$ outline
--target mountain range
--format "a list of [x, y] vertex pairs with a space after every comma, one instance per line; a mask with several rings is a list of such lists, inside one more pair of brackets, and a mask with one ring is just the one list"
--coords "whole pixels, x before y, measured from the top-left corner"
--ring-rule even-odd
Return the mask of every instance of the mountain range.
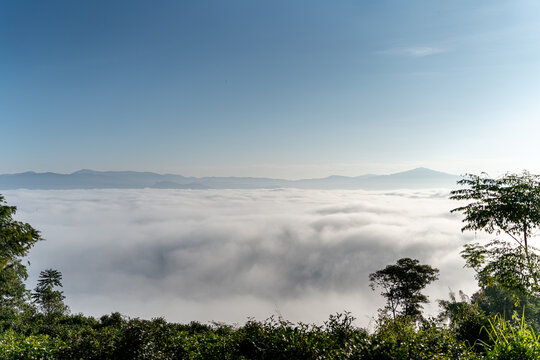
[[68, 174], [63, 174], [50, 172], [38, 173], [32, 171], [28, 172], [12, 174], [0, 174], [0, 190], [15, 189], [106, 189], [115, 188], [130, 189], [145, 188], [168, 189], [244, 189], [277, 188], [328, 189], [357, 189], [382, 190], [406, 188], [410, 189], [444, 187], [455, 187], [459, 176], [445, 173], [425, 168], [417, 168], [412, 170], [385, 175], [377, 175], [369, 174], [355, 177], [339, 176], [335, 175], [323, 178], [292, 180], [251, 177], [188, 177], [172, 174], [159, 174], [150, 172], [81, 170]]

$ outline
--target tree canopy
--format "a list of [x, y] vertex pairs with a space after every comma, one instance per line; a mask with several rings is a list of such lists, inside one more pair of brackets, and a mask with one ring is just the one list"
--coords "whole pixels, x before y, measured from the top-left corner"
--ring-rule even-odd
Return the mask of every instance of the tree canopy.
[[457, 183], [468, 187], [452, 191], [449, 199], [470, 201], [465, 205], [451, 210], [451, 212], [462, 212], [465, 216], [463, 220], [465, 224], [462, 230], [482, 231], [499, 236], [506, 234], [506, 238], [494, 240], [485, 245], [475, 244], [468, 244], [462, 253], [467, 265], [475, 270], [480, 286], [497, 286], [523, 294], [537, 294], [540, 290], [539, 281], [540, 275], [539, 270], [540, 259], [530, 241], [540, 228], [540, 176], [524, 171], [520, 174], [507, 174], [498, 178], [491, 178], [485, 173], [478, 175], [469, 174]]
[[42, 240], [38, 231], [28, 224], [12, 219], [16, 212], [16, 207], [5, 205], [4, 197], [0, 194], [0, 307], [5, 310], [7, 308], [13, 309], [23, 305], [27, 293], [23, 281], [28, 277], [26, 267], [23, 263], [23, 259], [28, 253], [32, 246], [38, 241]]
[[395, 265], [389, 265], [384, 268], [368, 275], [371, 282], [370, 286], [374, 291], [376, 286], [384, 289], [381, 293], [387, 300], [387, 305], [382, 312], [390, 312], [395, 320], [397, 315], [416, 317], [421, 317], [422, 303], [429, 303], [428, 298], [420, 292], [430, 283], [438, 279], [439, 270], [428, 265], [421, 265], [417, 259], [405, 258], [400, 258]]
[[524, 171], [520, 174], [507, 174], [499, 178], [490, 178], [485, 172], [480, 175], [468, 174], [457, 183], [468, 187], [452, 191], [449, 199], [458, 200], [472, 200], [467, 205], [453, 209], [451, 212], [462, 212], [465, 216], [464, 221], [465, 225], [461, 230], [480, 230], [495, 234], [505, 233], [519, 245], [527, 248], [529, 239], [536, 233], [540, 225], [540, 176]]

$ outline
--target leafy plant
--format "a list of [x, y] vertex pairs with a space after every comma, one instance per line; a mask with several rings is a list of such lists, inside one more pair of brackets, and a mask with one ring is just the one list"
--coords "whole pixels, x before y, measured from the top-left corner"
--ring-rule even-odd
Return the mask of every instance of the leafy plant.
[[492, 343], [484, 343], [487, 349], [486, 358], [492, 360], [531, 360], [540, 358], [540, 336], [536, 335], [533, 328], [525, 322], [524, 317], [519, 318], [515, 312], [511, 321], [505, 321], [503, 317], [497, 315], [490, 322], [490, 326], [487, 330]]

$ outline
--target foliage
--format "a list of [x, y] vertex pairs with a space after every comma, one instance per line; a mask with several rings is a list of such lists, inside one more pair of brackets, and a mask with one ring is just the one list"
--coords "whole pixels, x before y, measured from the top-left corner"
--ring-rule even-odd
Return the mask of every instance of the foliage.
[[63, 342], [58, 339], [52, 338], [46, 335], [28, 336], [24, 336], [11, 330], [0, 334], [0, 359], [20, 360], [35, 359], [52, 360], [57, 359], [57, 355], [65, 345]]
[[486, 358], [492, 360], [531, 360], [540, 358], [540, 336], [537, 336], [531, 326], [527, 325], [523, 317], [520, 319], [515, 312], [512, 321], [505, 321], [503, 317], [497, 316], [490, 322], [490, 326], [488, 332], [491, 340], [491, 344], [486, 344], [487, 350]]
[[526, 321], [536, 332], [540, 331], [540, 299], [535, 296], [519, 295], [500, 287], [486, 287], [478, 291], [472, 295], [472, 301], [486, 314], [490, 316], [497, 316], [507, 317], [516, 312], [524, 315]]
[[363, 348], [358, 357], [351, 357], [361, 359], [376, 359], [387, 360], [394, 359], [415, 359], [419, 360], [438, 359], [480, 359], [479, 355], [473, 352], [471, 348], [464, 343], [457, 340], [449, 329], [438, 325], [436, 321], [432, 320], [421, 320], [419, 327], [415, 318], [407, 317], [399, 317], [396, 319], [381, 319], [376, 332], [362, 343]]
[[295, 324], [275, 317], [262, 321], [251, 320], [237, 328], [220, 324], [207, 325], [198, 323], [182, 324], [169, 323], [159, 318], [151, 320], [130, 319], [112, 314], [99, 320], [79, 315], [65, 315], [49, 318], [37, 312], [28, 324], [27, 332], [11, 330], [4, 331], [0, 336], [0, 358], [5, 359], [181, 359], [380, 359], [477, 359], [476, 355], [463, 343], [456, 339], [450, 330], [438, 326], [432, 321], [424, 321], [418, 328], [410, 317], [380, 323], [373, 335], [353, 325], [354, 318], [348, 313], [331, 315], [328, 321], [322, 326], [299, 323]]
[[59, 271], [52, 269], [47, 269], [40, 272], [40, 276], [36, 287], [33, 294], [31, 296], [34, 301], [39, 307], [43, 313], [47, 315], [58, 314], [63, 314], [68, 312], [68, 308], [63, 301], [65, 298], [62, 291], [54, 290], [55, 287], [62, 287], [62, 276]]
[[466, 215], [463, 221], [467, 224], [461, 230], [481, 230], [491, 233], [499, 233], [504, 232], [521, 245], [526, 246], [526, 242], [534, 233], [540, 224], [540, 176], [531, 174], [527, 170], [520, 174], [507, 174], [499, 178], [489, 178], [485, 172], [480, 175], [468, 174], [457, 184], [470, 186], [469, 188], [452, 191], [450, 198], [454, 200], [473, 200], [473, 202], [461, 207], [452, 210], [452, 212], [462, 212]]
[[0, 194], [0, 313], [13, 312], [18, 312], [24, 305], [28, 295], [23, 281], [27, 279], [27, 272], [22, 260], [28, 253], [30, 249], [37, 241], [41, 240], [39, 232], [26, 223], [13, 220], [17, 207], [5, 205], [4, 197]]
[[369, 278], [371, 282], [370, 286], [374, 291], [376, 287], [380, 287], [384, 290], [381, 294], [386, 298], [387, 304], [383, 312], [390, 312], [395, 320], [397, 315], [416, 317], [421, 317], [422, 303], [427, 303], [429, 298], [420, 292], [430, 283], [438, 279], [438, 274], [439, 270], [428, 265], [420, 265], [417, 259], [403, 258], [398, 260], [395, 265], [389, 265], [382, 269], [370, 274]]
[[479, 286], [483, 289], [490, 287], [502, 288], [508, 290], [514, 297], [519, 296], [531, 296], [537, 293], [535, 281], [540, 275], [540, 257], [536, 254], [531, 252], [527, 255], [523, 247], [517, 247], [503, 241], [495, 240], [483, 246], [477, 243], [471, 244], [466, 244], [461, 254], [466, 262], [466, 266], [475, 270], [477, 279]]
[[524, 171], [520, 174], [507, 174], [499, 178], [489, 178], [484, 172], [480, 176], [469, 174], [457, 184], [469, 186], [464, 189], [455, 190], [451, 192], [450, 199], [472, 201], [466, 205], [453, 209], [452, 212], [462, 212], [465, 216], [464, 220], [465, 224], [462, 230], [484, 231], [498, 235], [505, 234], [514, 246], [499, 240], [493, 241], [485, 247], [475, 244], [465, 248], [464, 255], [468, 265], [477, 271], [482, 286], [494, 283], [507, 289], [530, 294], [540, 291], [538, 269], [539, 259], [529, 242], [539, 228], [540, 224], [540, 177]]
[[489, 337], [485, 329], [489, 324], [489, 317], [483, 309], [478, 304], [475, 300], [470, 298], [460, 291], [459, 294], [461, 300], [457, 300], [454, 292], [449, 294], [450, 300], [438, 300], [441, 311], [439, 315], [439, 320], [444, 322], [448, 321], [450, 329], [457, 340], [462, 341], [469, 346], [473, 346], [478, 351], [483, 352], [483, 344], [489, 342]]
[[466, 262], [466, 266], [475, 270], [480, 289], [473, 297], [474, 304], [487, 315], [509, 316], [516, 310], [526, 315], [527, 323], [537, 329], [540, 329], [540, 289], [539, 285], [540, 273], [540, 258], [535, 247], [530, 242], [540, 228], [540, 177], [524, 171], [520, 174], [508, 174], [496, 179], [490, 178], [484, 173], [479, 176], [470, 174], [458, 183], [469, 188], [452, 191], [450, 199], [471, 201], [466, 205], [452, 210], [452, 212], [462, 212], [465, 216], [463, 230], [485, 231], [491, 234], [507, 236], [493, 240], [484, 245], [476, 243], [466, 245], [461, 253]]

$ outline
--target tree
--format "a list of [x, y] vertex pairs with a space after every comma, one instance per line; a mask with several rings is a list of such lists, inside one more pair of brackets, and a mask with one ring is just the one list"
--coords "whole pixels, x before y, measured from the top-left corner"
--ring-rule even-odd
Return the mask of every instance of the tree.
[[534, 294], [539, 292], [539, 269], [540, 259], [530, 241], [540, 227], [540, 176], [524, 171], [520, 174], [506, 174], [499, 178], [490, 178], [485, 172], [480, 175], [468, 174], [457, 183], [468, 188], [451, 191], [450, 199], [471, 201], [467, 205], [453, 209], [451, 212], [462, 212], [465, 216], [463, 220], [465, 224], [462, 230], [484, 231], [490, 234], [505, 235], [505, 239], [496, 239], [484, 246], [477, 244], [470, 244], [466, 246], [462, 254], [466, 261], [466, 266], [473, 268], [477, 273], [477, 277], [480, 286], [497, 286], [524, 294]]
[[395, 265], [389, 265], [384, 268], [368, 275], [371, 282], [370, 286], [374, 291], [376, 287], [380, 287], [384, 290], [380, 294], [386, 298], [387, 304], [382, 312], [391, 312], [394, 321], [397, 315], [416, 317], [421, 317], [421, 304], [429, 302], [428, 298], [420, 292], [430, 283], [438, 279], [439, 270], [428, 265], [420, 265], [419, 260], [408, 258], [403, 258], [398, 260]]
[[54, 290], [55, 287], [61, 287], [63, 286], [61, 282], [62, 276], [59, 271], [52, 269], [47, 269], [40, 272], [40, 278], [32, 296], [32, 298], [39, 307], [42, 312], [47, 315], [56, 314], [64, 314], [68, 312], [68, 307], [62, 302], [65, 298], [62, 291]]
[[31, 247], [38, 241], [42, 240], [39, 234], [39, 232], [26, 223], [13, 220], [17, 208], [13, 206], [7, 206], [2, 195], [0, 195], [0, 310], [3, 314], [6, 310], [17, 311], [24, 304], [28, 294], [25, 287], [24, 282], [28, 276], [25, 265], [22, 260], [28, 253]]
[[488, 334], [485, 330], [490, 326], [489, 319], [484, 310], [479, 306], [475, 296], [469, 297], [459, 290], [459, 301], [456, 297], [455, 293], [451, 292], [449, 293], [450, 300], [437, 300], [442, 311], [439, 314], [439, 321], [449, 321], [450, 328], [456, 337], [456, 338], [467, 342], [469, 346], [474, 346], [480, 352], [484, 345], [481, 343], [486, 343], [490, 341]]
[[536, 332], [540, 331], [540, 298], [532, 296], [521, 295], [517, 295], [507, 290], [500, 287], [492, 287], [494, 286], [481, 289], [472, 295], [471, 300], [482, 310], [487, 314], [492, 315], [498, 315], [504, 318], [510, 318], [512, 314], [516, 313], [523, 317], [527, 323], [533, 327]]

